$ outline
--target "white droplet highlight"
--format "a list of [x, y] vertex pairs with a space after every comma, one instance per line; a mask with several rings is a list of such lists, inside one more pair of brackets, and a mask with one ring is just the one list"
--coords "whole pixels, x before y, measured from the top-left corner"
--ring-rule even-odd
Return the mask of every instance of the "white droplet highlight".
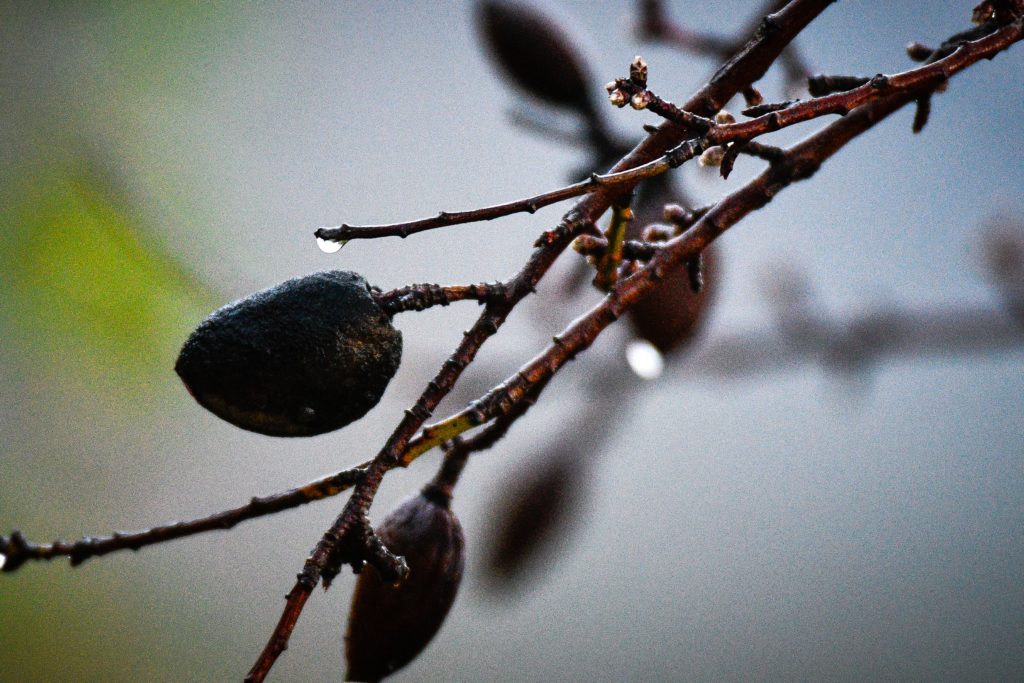
[[637, 376], [645, 380], [654, 380], [661, 376], [665, 365], [664, 358], [660, 351], [647, 341], [637, 340], [630, 343], [626, 349], [626, 360], [630, 367]]
[[319, 248], [322, 252], [329, 254], [335, 253], [341, 249], [348, 241], [339, 241], [326, 240], [317, 236], [316, 241]]

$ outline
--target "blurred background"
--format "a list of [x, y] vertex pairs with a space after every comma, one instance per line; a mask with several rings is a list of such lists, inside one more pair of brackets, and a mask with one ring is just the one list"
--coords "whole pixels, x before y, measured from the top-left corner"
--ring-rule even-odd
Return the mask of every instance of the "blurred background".
[[[965, 332], [958, 348], [920, 348], [863, 359], [853, 334], [838, 356], [795, 355], [750, 366], [711, 363], [729, 339], [764, 348], [786, 340], [785, 311], [797, 290], [803, 316], [843, 324], [878, 311], [1013, 323], [983, 248], [991, 225], [1020, 226], [1023, 51], [1019, 46], [954, 78], [921, 135], [910, 135], [912, 109], [903, 110], [846, 148], [811, 181], [793, 186], [722, 238], [716, 293], [701, 337], [651, 382], [629, 376], [623, 351], [632, 333], [619, 324], [552, 384], [541, 401], [497, 448], [472, 458], [455, 498], [470, 553], [463, 589], [440, 635], [396, 680], [1007, 680], [1024, 675], [1024, 392], [1024, 348], [1015, 337]], [[585, 149], [513, 123], [509, 112], [540, 118], [571, 137], [576, 123], [514, 90], [487, 55], [469, 3], [136, 4], [39, 2], [0, 5], [0, 217], [0, 534], [17, 527], [36, 542], [138, 528], [212, 512], [362, 462], [375, 452], [478, 313], [471, 302], [396, 319], [406, 341], [403, 365], [381, 403], [364, 420], [321, 438], [287, 440], [246, 433], [208, 414], [187, 395], [171, 368], [181, 343], [209, 310], [289, 277], [329, 268], [355, 269], [383, 289], [415, 282], [465, 283], [509, 277], [568, 206], [410, 237], [353, 243], [331, 256], [318, 250], [311, 232], [320, 225], [391, 222], [503, 201], [555, 188], [590, 161]], [[214, 533], [87, 562], [73, 571], [59, 561], [0, 577], [0, 680], [239, 680], [263, 646], [303, 559], [345, 501], [339, 498]], [[911, 39], [934, 45], [968, 25], [972, 2], [854, 2], [831, 7], [796, 43], [814, 72], [872, 75], [911, 67], [903, 48]], [[681, 103], [715, 70], [715, 61], [637, 39], [635, 2], [535, 2], [570, 33], [593, 78], [594, 98], [641, 53], [650, 65], [652, 90]], [[529, 464], [575, 449], [578, 474], [568, 484], [575, 514], [527, 568], [498, 577], [486, 552], [506, 512], [498, 500]], [[482, 353], [442, 412], [450, 412], [511, 373], [599, 296], [564, 292], [577, 255], [570, 253]], [[340, 680], [351, 576], [311, 600], [272, 681]], [[670, 2], [670, 16], [694, 28], [732, 36], [758, 14], [761, 2]], [[763, 163], [742, 157], [729, 181], [689, 165], [678, 174], [696, 204], [713, 201], [751, 177]], [[377, 521], [434, 473], [437, 452], [388, 477], [372, 513]], [[602, 108], [617, 136], [636, 141], [654, 114]], [[787, 98], [787, 86], [775, 71], [758, 86], [769, 101]], [[813, 123], [768, 139], [779, 145], [806, 136]]]

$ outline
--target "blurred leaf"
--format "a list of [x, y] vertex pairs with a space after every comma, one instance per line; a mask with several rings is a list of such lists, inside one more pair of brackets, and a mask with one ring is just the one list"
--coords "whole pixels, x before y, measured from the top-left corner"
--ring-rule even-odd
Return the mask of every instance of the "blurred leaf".
[[8, 341], [15, 335], [29, 357], [59, 366], [60, 371], [79, 370], [87, 377], [103, 376], [126, 382], [157, 371], [170, 372], [175, 351], [196, 319], [209, 308], [215, 297], [177, 264], [155, 241], [142, 239], [148, 231], [128, 203], [94, 164], [83, 161], [52, 169], [23, 180], [19, 188], [10, 188], [9, 211], [0, 244], [0, 283], [5, 294], [1, 312]]
[[578, 520], [590, 476], [587, 454], [574, 444], [561, 447], [532, 459], [517, 471], [510, 479], [503, 482], [496, 498], [487, 508], [492, 511], [492, 523], [486, 542], [485, 578], [491, 591], [512, 595], [552, 565], [570, 546], [572, 531]]

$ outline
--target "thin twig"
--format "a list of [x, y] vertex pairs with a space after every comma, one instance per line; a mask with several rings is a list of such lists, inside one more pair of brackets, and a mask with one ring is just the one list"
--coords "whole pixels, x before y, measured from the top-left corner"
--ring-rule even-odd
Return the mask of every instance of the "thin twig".
[[648, 93], [654, 99], [645, 106], [678, 126], [698, 131], [699, 137], [683, 141], [653, 160], [604, 174], [593, 174], [586, 180], [534, 196], [480, 209], [456, 212], [443, 212], [434, 217], [401, 223], [357, 226], [344, 224], [335, 228], [319, 228], [315, 234], [321, 239], [340, 242], [356, 239], [371, 239], [389, 236], [405, 237], [419, 232], [466, 223], [487, 221], [521, 212], [533, 213], [539, 208], [592, 193], [630, 187], [640, 181], [668, 171], [695, 157], [709, 147], [735, 142], [746, 142], [765, 134], [827, 115], [846, 115], [852, 110], [902, 90], [932, 90], [940, 86], [951, 76], [987, 55], [992, 47], [983, 40], [965, 44], [978, 46], [970, 50], [955, 48], [940, 60], [893, 75], [880, 74], [870, 79], [856, 78], [857, 87], [795, 103], [783, 109], [767, 113], [747, 121], [728, 124], [719, 124], [688, 107], [678, 107], [626, 79], [615, 81], [616, 88], [630, 96], [639, 93]]
[[410, 285], [385, 292], [374, 292], [373, 296], [379, 306], [390, 315], [410, 311], [421, 311], [434, 306], [446, 306], [456, 301], [473, 300], [483, 303], [504, 297], [504, 291], [501, 283], [485, 283], [469, 285], [460, 285], [444, 286], [426, 283]]
[[[669, 18], [664, 9], [664, 3], [660, 0], [644, 0], [640, 3], [641, 9], [641, 17], [639, 25], [640, 37], [650, 40], [659, 41], [688, 53], [720, 59], [727, 59], [732, 56], [743, 46], [741, 42], [722, 36], [694, 30]], [[792, 85], [801, 84], [810, 72], [795, 45], [789, 45], [782, 53], [778, 60], [784, 71], [786, 82]], [[762, 14], [778, 11], [785, 5], [785, 0], [770, 0]], [[740, 32], [743, 35], [749, 34], [750, 30]]]

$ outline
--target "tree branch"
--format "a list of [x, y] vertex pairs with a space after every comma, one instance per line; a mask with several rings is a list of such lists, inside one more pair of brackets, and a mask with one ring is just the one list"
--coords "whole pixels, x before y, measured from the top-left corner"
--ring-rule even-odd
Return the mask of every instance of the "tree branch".
[[[633, 188], [627, 184], [615, 197], [610, 191], [591, 194], [570, 211], [559, 227], [544, 234], [523, 270], [509, 282], [507, 304], [499, 307], [490, 303], [461, 344], [393, 434], [357, 486], [344, 510], [324, 536], [306, 563], [286, 603], [285, 613], [247, 678], [254, 683], [262, 680], [286, 645], [296, 621], [283, 617], [299, 611], [349, 529], [363, 519], [385, 472], [398, 458], [408, 439], [448, 391], [484, 341], [493, 334], [515, 304], [533, 290], [554, 260], [584, 226], [592, 224], [613, 202]], [[794, 0], [780, 12], [765, 19], [755, 36], [687, 103], [686, 109], [700, 115], [711, 114], [721, 108], [720, 101], [726, 101], [762, 75], [782, 50], [798, 33], [831, 3], [827, 0]], [[688, 130], [667, 121], [613, 168], [613, 172], [623, 171], [656, 159], [683, 141]]]

